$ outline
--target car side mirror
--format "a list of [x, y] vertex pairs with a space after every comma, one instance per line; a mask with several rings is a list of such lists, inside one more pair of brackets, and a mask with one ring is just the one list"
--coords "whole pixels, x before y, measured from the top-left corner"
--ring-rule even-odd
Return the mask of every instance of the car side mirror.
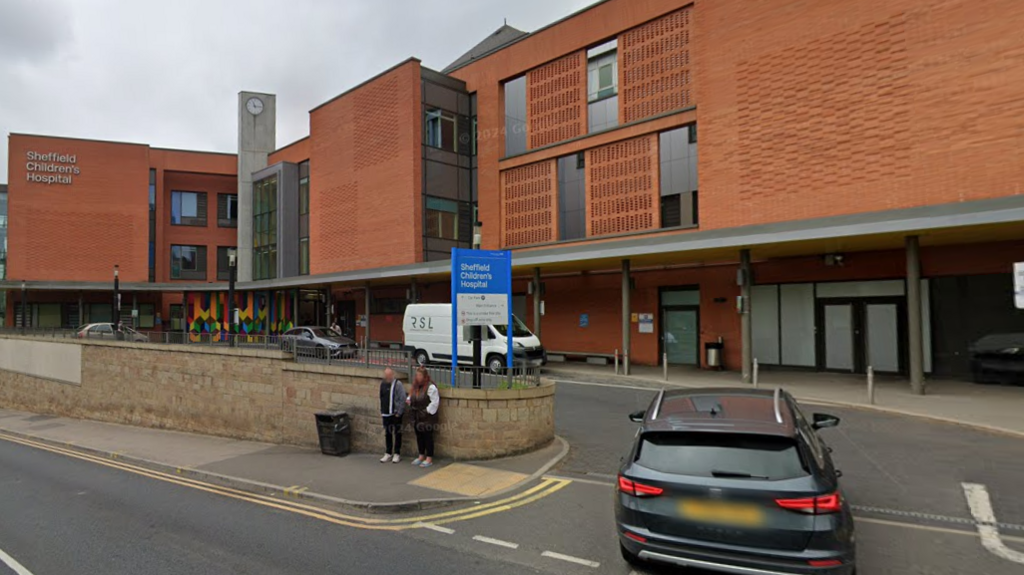
[[833, 415], [820, 413], [813, 413], [813, 422], [812, 427], [817, 430], [825, 428], [829, 428], [838, 426], [841, 419]]
[[629, 416], [630, 421], [637, 423], [643, 423], [646, 413], [645, 409], [631, 413]]

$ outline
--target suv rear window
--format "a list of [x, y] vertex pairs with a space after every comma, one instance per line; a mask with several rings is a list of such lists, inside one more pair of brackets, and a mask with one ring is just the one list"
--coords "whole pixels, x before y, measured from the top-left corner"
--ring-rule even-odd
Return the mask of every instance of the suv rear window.
[[778, 480], [799, 477], [808, 475], [800, 456], [797, 444], [792, 439], [772, 436], [739, 434], [699, 433], [653, 433], [642, 436], [637, 463], [652, 470], [672, 474], [711, 477], [715, 476], [741, 478], [745, 476], [760, 479]]

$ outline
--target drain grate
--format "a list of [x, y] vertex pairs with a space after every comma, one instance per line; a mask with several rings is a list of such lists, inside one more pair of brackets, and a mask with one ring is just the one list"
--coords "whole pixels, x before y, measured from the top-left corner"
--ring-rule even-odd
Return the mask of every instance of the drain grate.
[[989, 522], [979, 522], [973, 519], [947, 516], [920, 512], [905, 511], [875, 507], [856, 505], [850, 505], [854, 511], [910, 518], [947, 523], [976, 526], [992, 526], [1004, 530], [1024, 531], [1024, 525], [998, 522], [993, 523]]

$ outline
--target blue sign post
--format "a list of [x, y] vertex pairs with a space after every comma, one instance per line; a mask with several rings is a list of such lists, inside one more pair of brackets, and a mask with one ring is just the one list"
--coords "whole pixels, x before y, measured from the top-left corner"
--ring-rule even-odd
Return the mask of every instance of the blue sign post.
[[477, 250], [452, 248], [451, 287], [452, 315], [452, 361], [451, 384], [455, 388], [458, 369], [459, 326], [507, 325], [506, 334], [507, 345], [506, 364], [510, 369], [513, 365], [512, 279], [510, 251]]

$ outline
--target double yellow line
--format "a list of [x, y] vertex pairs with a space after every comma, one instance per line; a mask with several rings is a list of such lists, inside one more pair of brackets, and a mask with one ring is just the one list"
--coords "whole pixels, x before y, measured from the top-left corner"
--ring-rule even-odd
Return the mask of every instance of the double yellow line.
[[[545, 478], [537, 485], [515, 495], [500, 500], [446, 512], [404, 518], [386, 519], [349, 515], [298, 502], [284, 501], [271, 496], [262, 495], [157, 471], [134, 465], [18, 437], [0, 432], [0, 439], [10, 442], [86, 461], [162, 481], [301, 515], [339, 525], [363, 529], [398, 531], [472, 519], [506, 511], [531, 503], [556, 492], [572, 482], [564, 479]], [[298, 495], [300, 491], [294, 486], [285, 490], [285, 495]]]

